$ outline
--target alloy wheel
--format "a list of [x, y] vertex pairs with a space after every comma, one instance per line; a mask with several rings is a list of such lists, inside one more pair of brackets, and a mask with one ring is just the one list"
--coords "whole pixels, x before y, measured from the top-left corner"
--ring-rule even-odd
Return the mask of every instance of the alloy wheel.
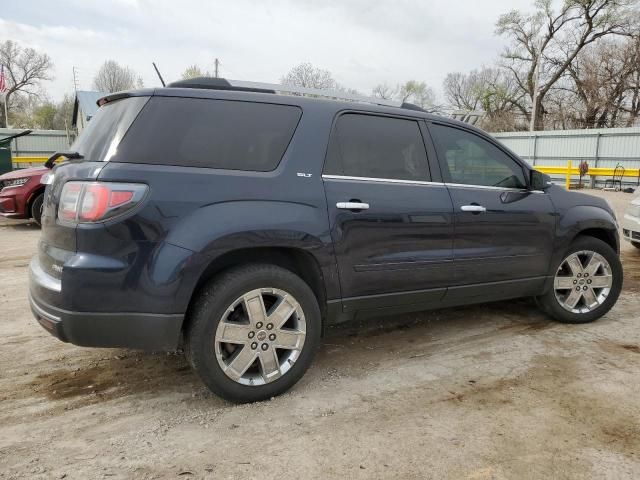
[[556, 298], [560, 305], [566, 310], [573, 313], [587, 313], [596, 309], [604, 303], [611, 290], [613, 283], [612, 269], [608, 261], [601, 255], [592, 251], [583, 250], [570, 254], [561, 264], [554, 279], [554, 289]]
[[286, 374], [292, 367], [300, 355], [304, 346], [306, 331], [306, 320], [301, 306], [291, 294], [277, 288], [260, 288], [246, 293], [234, 301], [225, 312], [216, 330], [214, 342], [215, 353], [219, 365], [227, 376], [240, 384], [254, 386], [263, 385], [274, 381]]

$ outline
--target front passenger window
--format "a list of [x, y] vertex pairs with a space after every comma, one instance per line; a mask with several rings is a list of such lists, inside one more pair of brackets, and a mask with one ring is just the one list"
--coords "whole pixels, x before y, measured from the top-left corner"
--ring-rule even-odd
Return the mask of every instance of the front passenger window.
[[523, 189], [527, 187], [523, 170], [519, 164], [490, 142], [472, 133], [460, 129], [434, 124], [431, 128], [438, 155], [443, 166], [443, 174], [447, 182], [459, 184]]

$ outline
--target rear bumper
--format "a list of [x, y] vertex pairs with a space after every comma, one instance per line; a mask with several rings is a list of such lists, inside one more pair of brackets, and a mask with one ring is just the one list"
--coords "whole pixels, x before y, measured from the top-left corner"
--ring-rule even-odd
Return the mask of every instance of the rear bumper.
[[44, 290], [48, 293], [47, 298], [54, 298], [62, 291], [61, 281], [49, 275], [40, 268], [37, 256], [30, 264], [30, 285], [29, 300], [33, 315], [43, 328], [60, 340], [80, 346], [95, 347], [117, 347], [159, 351], [173, 350], [178, 347], [184, 315], [180, 314], [135, 313], [117, 312], [110, 313], [100, 312], [81, 312], [65, 310], [46, 301], [41, 294]]

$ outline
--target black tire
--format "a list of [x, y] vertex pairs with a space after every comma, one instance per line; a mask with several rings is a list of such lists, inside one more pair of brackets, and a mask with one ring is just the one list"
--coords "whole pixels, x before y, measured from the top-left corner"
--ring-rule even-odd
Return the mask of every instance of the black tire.
[[607, 313], [615, 304], [621, 292], [623, 281], [623, 269], [619, 258], [615, 251], [605, 242], [596, 238], [588, 236], [579, 236], [573, 242], [559, 263], [555, 265], [553, 271], [554, 275], [567, 257], [574, 253], [582, 251], [592, 251], [602, 255], [611, 267], [612, 275], [612, 284], [610, 292], [604, 302], [593, 310], [583, 313], [574, 313], [563, 308], [556, 296], [553, 286], [543, 295], [536, 298], [536, 303], [547, 315], [560, 322], [564, 323], [579, 324], [593, 322]]
[[[235, 268], [216, 277], [203, 288], [190, 311], [189, 322], [185, 337], [185, 353], [190, 364], [211, 391], [221, 397], [232, 402], [243, 403], [265, 400], [283, 393], [299, 381], [311, 364], [321, 337], [321, 315], [317, 299], [308, 285], [291, 271], [270, 264], [258, 264]], [[303, 311], [306, 323], [306, 334], [300, 355], [287, 372], [277, 379], [263, 385], [254, 386], [241, 384], [227, 376], [219, 364], [215, 354], [214, 341], [216, 331], [227, 309], [242, 295], [255, 289], [267, 287], [283, 290], [296, 299]]]
[[34, 199], [31, 204], [31, 209], [30, 214], [33, 219], [38, 226], [41, 226], [42, 211], [43, 207], [44, 193], [39, 193]]

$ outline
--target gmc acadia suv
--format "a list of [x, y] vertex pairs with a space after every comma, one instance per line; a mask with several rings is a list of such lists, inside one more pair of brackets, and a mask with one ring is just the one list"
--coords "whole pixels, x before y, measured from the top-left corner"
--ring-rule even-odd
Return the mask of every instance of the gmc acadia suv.
[[83, 346], [174, 350], [183, 342], [190, 363], [211, 391], [234, 402], [258, 401], [282, 393], [294, 385], [308, 368], [326, 326], [365, 317], [533, 296], [548, 315], [565, 323], [591, 322], [610, 310], [619, 296], [623, 279], [615, 214], [604, 200], [558, 188], [486, 133], [469, 125], [429, 114], [410, 105], [392, 107], [371, 103], [275, 94], [275, 90], [235, 85], [227, 80], [197, 79], [175, 83], [166, 88], [112, 94], [100, 100], [100, 109], [59, 166], [47, 178], [39, 251], [30, 264], [30, 303], [34, 315], [44, 328], [63, 341]]

